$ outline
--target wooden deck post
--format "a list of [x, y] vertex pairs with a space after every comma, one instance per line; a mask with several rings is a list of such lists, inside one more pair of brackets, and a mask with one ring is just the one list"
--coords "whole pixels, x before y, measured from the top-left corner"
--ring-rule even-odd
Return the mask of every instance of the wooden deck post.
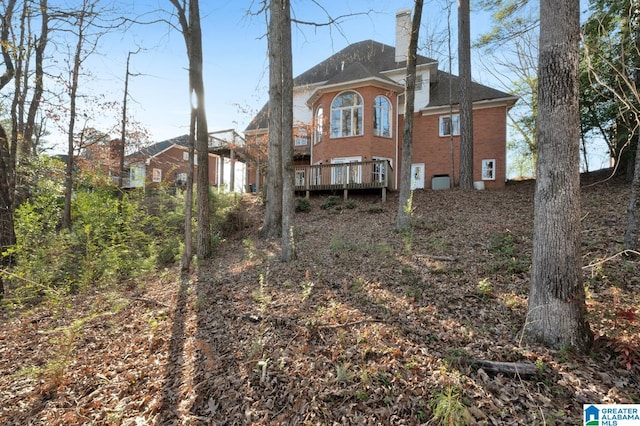
[[304, 178], [305, 176], [305, 185], [306, 193], [305, 197], [308, 201], [310, 198], [310, 185], [311, 173], [311, 169], [307, 168], [305, 171]]

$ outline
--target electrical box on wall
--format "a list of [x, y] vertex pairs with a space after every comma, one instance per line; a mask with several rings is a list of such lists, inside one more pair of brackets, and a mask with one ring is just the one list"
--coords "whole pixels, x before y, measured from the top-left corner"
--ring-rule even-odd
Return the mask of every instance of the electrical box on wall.
[[432, 178], [432, 190], [438, 190], [449, 189], [450, 187], [450, 179], [448, 175], [434, 175]]

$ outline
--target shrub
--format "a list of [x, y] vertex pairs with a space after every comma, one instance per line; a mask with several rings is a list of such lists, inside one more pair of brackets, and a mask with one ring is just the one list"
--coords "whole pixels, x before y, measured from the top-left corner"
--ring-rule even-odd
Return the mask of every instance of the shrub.
[[339, 201], [339, 197], [335, 196], [330, 196], [326, 198], [326, 200], [319, 206], [323, 209], [328, 209], [337, 205]]
[[[123, 279], [146, 273], [155, 267], [157, 261], [168, 262], [176, 258], [180, 250], [180, 233], [176, 225], [182, 226], [183, 214], [165, 214], [179, 205], [174, 198], [158, 199], [145, 199], [141, 192], [127, 193], [118, 198], [118, 189], [111, 185], [94, 186], [90, 187], [83, 185], [75, 190], [72, 205], [72, 230], [58, 230], [62, 213], [63, 193], [61, 178], [55, 173], [41, 175], [30, 189], [30, 196], [16, 211], [15, 221], [16, 243], [6, 254], [13, 256], [14, 266], [8, 280], [8, 302], [15, 304], [33, 303], [54, 294], [58, 296], [77, 292], [92, 286], [102, 286], [115, 283]], [[158, 211], [156, 216], [149, 213], [150, 206]]]
[[354, 209], [357, 205], [356, 201], [352, 199], [348, 199], [345, 203], [345, 208], [350, 209]]
[[311, 211], [311, 204], [309, 200], [305, 198], [300, 198], [296, 200], [295, 212], [307, 212]]

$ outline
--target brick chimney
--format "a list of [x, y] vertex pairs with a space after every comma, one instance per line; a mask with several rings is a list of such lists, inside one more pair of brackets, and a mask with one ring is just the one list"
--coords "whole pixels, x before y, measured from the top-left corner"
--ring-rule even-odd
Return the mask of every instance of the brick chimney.
[[407, 58], [408, 49], [411, 24], [411, 9], [401, 9], [396, 12], [396, 35], [395, 58], [395, 62], [406, 62]]

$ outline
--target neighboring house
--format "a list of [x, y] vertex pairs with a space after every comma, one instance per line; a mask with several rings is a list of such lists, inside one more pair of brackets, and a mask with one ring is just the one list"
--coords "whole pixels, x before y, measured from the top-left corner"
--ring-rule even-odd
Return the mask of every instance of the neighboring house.
[[[296, 167], [296, 190], [381, 187], [397, 190], [399, 180], [399, 166], [402, 153], [402, 133], [404, 118], [404, 88], [411, 16], [411, 10], [400, 10], [396, 17], [396, 48], [369, 39], [350, 45], [295, 78], [293, 106], [294, 122], [294, 151]], [[412, 188], [449, 188], [451, 179], [456, 186], [459, 181], [459, 77], [438, 70], [438, 61], [419, 55], [417, 61], [412, 166]], [[477, 187], [498, 188], [506, 184], [506, 153], [507, 113], [517, 100], [515, 96], [472, 82], [474, 141], [474, 178]], [[247, 145], [258, 145], [268, 138], [268, 103], [254, 118], [245, 130]], [[251, 175], [250, 180], [255, 181], [259, 176]]]
[[82, 151], [81, 155], [76, 158], [79, 167], [84, 170], [90, 170], [94, 172], [103, 172], [109, 175], [117, 174], [120, 164], [120, 155], [122, 144], [121, 139], [109, 139], [111, 140], [98, 141], [85, 147]]
[[[184, 135], [148, 146], [126, 157], [127, 170], [129, 177], [126, 181], [124, 186], [128, 188], [140, 187], [153, 188], [161, 186], [183, 186], [186, 182], [189, 166], [188, 149], [189, 135]], [[246, 180], [246, 168], [242, 162], [235, 160], [235, 148], [244, 145], [244, 140], [233, 130], [209, 133], [209, 185], [219, 187], [224, 186], [237, 192], [243, 192], [247, 189]], [[195, 170], [198, 167], [196, 156], [195, 158]], [[194, 170], [194, 180], [196, 171]]]

